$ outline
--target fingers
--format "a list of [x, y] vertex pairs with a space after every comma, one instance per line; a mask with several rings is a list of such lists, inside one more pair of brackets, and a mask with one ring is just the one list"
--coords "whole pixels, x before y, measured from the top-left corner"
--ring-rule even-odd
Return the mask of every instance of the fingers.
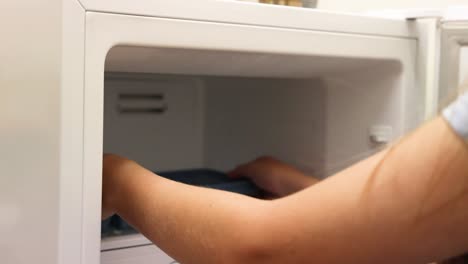
[[232, 178], [236, 178], [245, 177], [251, 178], [257, 176], [258, 172], [266, 169], [270, 169], [270, 168], [275, 166], [273, 165], [281, 164], [281, 162], [274, 158], [270, 156], [261, 156], [252, 161], [249, 162], [238, 166], [233, 170], [229, 172], [228, 171], [228, 176]]
[[246, 174], [248, 164], [244, 164], [237, 166], [235, 169], [229, 172], [228, 171], [228, 176], [232, 178], [238, 178], [248, 176], [247, 173]]

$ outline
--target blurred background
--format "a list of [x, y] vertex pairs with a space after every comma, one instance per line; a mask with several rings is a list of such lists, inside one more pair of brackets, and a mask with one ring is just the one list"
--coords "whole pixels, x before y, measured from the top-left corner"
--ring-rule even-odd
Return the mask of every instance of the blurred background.
[[320, 9], [325, 9], [337, 11], [354, 12], [360, 12], [387, 9], [405, 9], [422, 8], [426, 9], [441, 8], [457, 5], [468, 5], [468, 0], [394, 0], [390, 1], [374, 0], [355, 0], [351, 1], [347, 0], [241, 0], [241, 1], [283, 4], [295, 6], [316, 7]]
[[318, 8], [325, 9], [330, 9], [340, 11], [363, 11], [385, 9], [395, 9], [418, 8], [444, 8], [449, 6], [460, 5], [468, 5], [468, 0], [390, 0], [392, 1], [384, 0], [386, 1], [378, 0], [355, 0], [351, 1], [341, 0], [318, 0]]

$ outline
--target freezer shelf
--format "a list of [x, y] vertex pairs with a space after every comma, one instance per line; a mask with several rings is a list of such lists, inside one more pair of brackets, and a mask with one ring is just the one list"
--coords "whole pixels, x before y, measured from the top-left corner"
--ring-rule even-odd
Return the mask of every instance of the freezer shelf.
[[168, 256], [162, 251], [157, 249], [153, 246], [146, 246], [142, 247], [132, 248], [115, 251], [105, 252], [101, 253], [101, 264], [174, 264], [178, 263]]

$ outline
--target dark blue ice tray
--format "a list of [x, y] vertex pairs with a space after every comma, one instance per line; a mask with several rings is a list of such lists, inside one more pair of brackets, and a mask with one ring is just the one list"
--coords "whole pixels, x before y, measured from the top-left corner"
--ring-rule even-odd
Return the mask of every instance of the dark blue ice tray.
[[262, 195], [262, 191], [254, 184], [250, 180], [241, 178], [242, 179], [234, 179], [230, 178], [224, 173], [213, 170], [207, 169], [195, 169], [193, 170], [188, 170], [167, 172], [157, 173], [161, 176], [171, 180], [191, 185], [210, 188], [215, 189], [232, 192], [254, 197], [259, 197]]

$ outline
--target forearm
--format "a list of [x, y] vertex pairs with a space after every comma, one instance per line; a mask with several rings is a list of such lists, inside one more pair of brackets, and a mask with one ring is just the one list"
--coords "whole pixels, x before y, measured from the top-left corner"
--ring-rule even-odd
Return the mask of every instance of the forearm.
[[166, 252], [182, 263], [242, 263], [243, 259], [250, 249], [248, 247], [253, 237], [260, 218], [265, 217], [269, 202], [259, 200], [244, 196], [213, 190], [185, 185], [167, 180], [157, 176], [134, 163], [119, 171], [125, 182], [121, 186], [114, 202], [117, 213], [125, 219]]
[[274, 183], [274, 192], [280, 197], [284, 197], [305, 189], [319, 182], [320, 180], [311, 176], [309, 176], [299, 171], [294, 171], [296, 172], [291, 173], [286, 177], [277, 177], [278, 181]]

